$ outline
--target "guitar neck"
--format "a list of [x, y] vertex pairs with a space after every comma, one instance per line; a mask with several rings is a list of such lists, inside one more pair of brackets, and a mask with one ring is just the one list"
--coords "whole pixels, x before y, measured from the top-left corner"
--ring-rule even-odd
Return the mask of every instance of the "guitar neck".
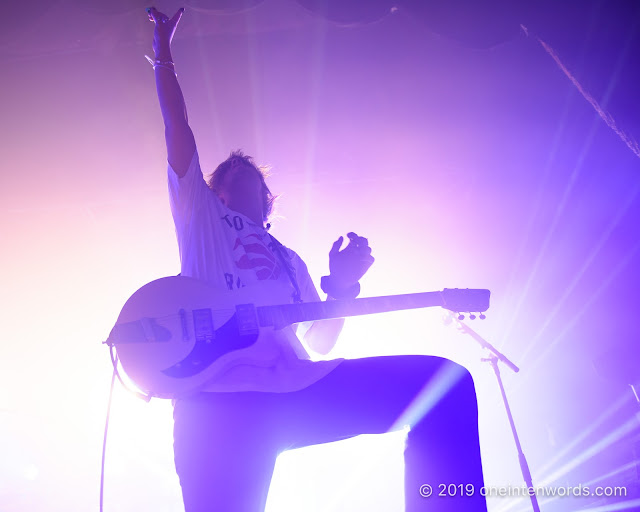
[[281, 327], [301, 322], [365, 315], [393, 311], [439, 306], [443, 307], [444, 303], [441, 292], [426, 292], [420, 293], [365, 298], [346, 300], [336, 300], [321, 302], [300, 303], [275, 306], [264, 306], [257, 308], [260, 325], [264, 327], [270, 326]]

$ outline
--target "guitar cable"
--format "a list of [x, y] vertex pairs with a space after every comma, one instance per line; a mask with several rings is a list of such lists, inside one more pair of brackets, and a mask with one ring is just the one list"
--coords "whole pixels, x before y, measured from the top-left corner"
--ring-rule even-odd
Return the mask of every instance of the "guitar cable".
[[[100, 487], [99, 508], [100, 512], [103, 512], [104, 484], [105, 457], [106, 451], [107, 437], [111, 406], [115, 381], [117, 373], [117, 360], [115, 360], [114, 369], [111, 379], [108, 401], [104, 433], [102, 451], [100, 478]], [[113, 354], [112, 356], [112, 362], [113, 360]]]
[[113, 371], [111, 379], [106, 415], [102, 449], [100, 477], [99, 507], [99, 511], [103, 512], [104, 500], [104, 481], [107, 439], [112, 400], [116, 377], [124, 388], [131, 393], [148, 403], [152, 397], [152, 395], [146, 395], [132, 389], [124, 383], [118, 371], [118, 356], [114, 354], [113, 345], [107, 342], [103, 342], [108, 344], [110, 356], [113, 367]]
[[112, 344], [109, 344], [109, 348], [110, 356], [114, 370], [115, 375], [124, 389], [138, 398], [148, 403], [153, 397], [151, 394], [147, 395], [132, 389], [123, 381], [118, 370], [118, 360], [117, 353], [114, 357], [114, 348]]

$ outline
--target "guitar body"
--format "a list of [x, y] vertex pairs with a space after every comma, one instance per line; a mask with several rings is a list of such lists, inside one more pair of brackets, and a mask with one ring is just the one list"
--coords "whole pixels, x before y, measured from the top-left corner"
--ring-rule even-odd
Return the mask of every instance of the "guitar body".
[[489, 308], [489, 289], [446, 289], [442, 291], [344, 300], [291, 304], [288, 291], [275, 282], [263, 280], [258, 286], [241, 288], [235, 291], [219, 290], [193, 278], [177, 276], [161, 278], [147, 284], [134, 293], [125, 304], [106, 342], [115, 348], [126, 374], [147, 395], [163, 398], [174, 398], [197, 391], [209, 383], [216, 384], [216, 378], [224, 379], [224, 374], [236, 366], [245, 365], [261, 368], [269, 368], [291, 357], [298, 359], [293, 344], [298, 342], [289, 326], [301, 322], [435, 306], [455, 311], [482, 312]]
[[237, 364], [252, 364], [258, 366], [271, 366], [279, 356], [280, 352], [273, 339], [278, 333], [271, 328], [261, 328], [241, 322], [236, 313], [236, 306], [242, 304], [261, 306], [288, 302], [281, 288], [262, 282], [259, 288], [245, 287], [233, 292], [215, 289], [200, 281], [189, 277], [177, 276], [158, 279], [147, 284], [134, 293], [124, 305], [109, 338], [109, 343], [113, 344], [126, 374], [144, 393], [161, 398], [173, 398], [196, 390]]

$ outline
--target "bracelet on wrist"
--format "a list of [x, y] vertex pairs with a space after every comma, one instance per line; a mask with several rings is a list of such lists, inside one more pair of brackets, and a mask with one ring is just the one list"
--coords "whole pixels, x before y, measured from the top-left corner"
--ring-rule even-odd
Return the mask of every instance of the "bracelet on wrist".
[[177, 74], [175, 71], [175, 64], [173, 61], [169, 60], [164, 61], [159, 59], [153, 59], [145, 54], [145, 57], [155, 71], [158, 68], [163, 68], [173, 72], [177, 78]]
[[337, 285], [334, 278], [330, 275], [321, 277], [321, 289], [330, 297], [337, 299], [354, 299], [360, 294], [360, 284], [357, 282], [349, 287], [344, 288]]

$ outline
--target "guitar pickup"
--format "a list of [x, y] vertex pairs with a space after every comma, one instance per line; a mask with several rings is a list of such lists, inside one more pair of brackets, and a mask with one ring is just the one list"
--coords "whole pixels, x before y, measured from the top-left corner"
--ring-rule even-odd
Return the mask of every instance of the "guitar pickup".
[[240, 304], [236, 306], [236, 317], [238, 329], [240, 335], [257, 335], [259, 331], [259, 327], [255, 307], [253, 304]]
[[215, 330], [214, 328], [211, 310], [207, 308], [208, 309], [195, 309], [192, 311], [193, 317], [194, 333], [196, 342], [202, 341], [207, 342], [213, 341], [215, 338]]

